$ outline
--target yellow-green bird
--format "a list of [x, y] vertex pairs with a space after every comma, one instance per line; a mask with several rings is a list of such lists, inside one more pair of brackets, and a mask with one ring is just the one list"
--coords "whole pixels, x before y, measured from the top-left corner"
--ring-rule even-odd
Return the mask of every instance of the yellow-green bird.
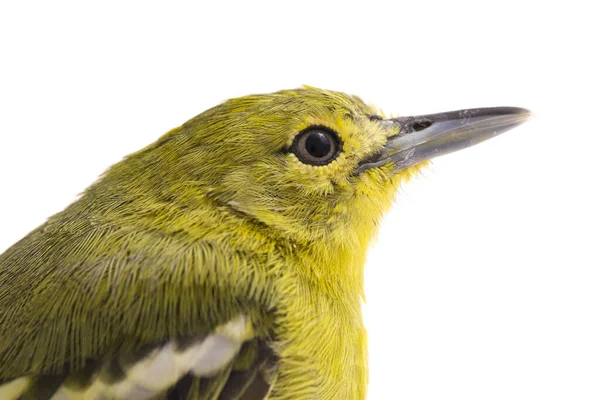
[[209, 109], [108, 169], [80, 198], [0, 255], [0, 399], [104, 400], [115, 399], [345, 399], [365, 399], [367, 388], [367, 341], [361, 315], [364, 264], [367, 249], [401, 182], [411, 177], [429, 159], [481, 142], [526, 121], [529, 111], [511, 107], [472, 109], [431, 115], [386, 119], [356, 96], [306, 87], [269, 94], [236, 98]]

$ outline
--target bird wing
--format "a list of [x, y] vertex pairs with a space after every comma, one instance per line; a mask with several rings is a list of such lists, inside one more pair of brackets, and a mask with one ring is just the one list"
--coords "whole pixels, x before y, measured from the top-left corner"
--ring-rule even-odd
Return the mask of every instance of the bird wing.
[[221, 333], [215, 333], [204, 338], [182, 338], [159, 344], [147, 345], [132, 353], [115, 356], [101, 362], [89, 361], [82, 369], [53, 375], [27, 376], [0, 383], [0, 399], [39, 400], [45, 399], [58, 400], [83, 400], [102, 399], [137, 400], [145, 399], [162, 400], [189, 400], [206, 399], [255, 400], [264, 399], [268, 396], [275, 379], [277, 364], [272, 351], [265, 342], [256, 339], [240, 343], [225, 335], [227, 329], [238, 329], [242, 320], [231, 322]]
[[[269, 345], [268, 311], [247, 291], [245, 275], [249, 268], [237, 252], [226, 251], [213, 244], [196, 241], [191, 243], [183, 237], [123, 229], [62, 224], [53, 224], [51, 220], [0, 255], [0, 399], [38, 400], [181, 399], [191, 400], [210, 399], [260, 400], [266, 398], [276, 378], [278, 361]], [[222, 279], [224, 266], [238, 280]]]
[[258, 400], [267, 398], [276, 377], [277, 364], [275, 356], [265, 341], [254, 339], [242, 342], [235, 339], [236, 331], [240, 329], [244, 319], [240, 318], [227, 324], [212, 334], [205, 337], [193, 337], [172, 339], [167, 342], [146, 345], [134, 352], [111, 357], [101, 361], [88, 361], [83, 368], [73, 371], [66, 370], [62, 373], [21, 377], [0, 383], [0, 398], [4, 400], [86, 400], [99, 399], [140, 400], [144, 399], [163, 400], [196, 400], [203, 399]]

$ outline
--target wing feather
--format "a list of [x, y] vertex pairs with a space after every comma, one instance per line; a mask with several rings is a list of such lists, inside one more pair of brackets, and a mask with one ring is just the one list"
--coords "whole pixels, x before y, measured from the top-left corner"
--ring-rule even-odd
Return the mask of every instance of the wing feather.
[[160, 400], [182, 399], [189, 400], [211, 399], [230, 400], [257, 400], [266, 398], [274, 381], [273, 377], [277, 362], [269, 346], [262, 340], [240, 336], [239, 332], [247, 331], [248, 318], [242, 316], [217, 328], [214, 333], [203, 338], [179, 338], [151, 346], [146, 345], [134, 354], [119, 355], [102, 363], [90, 362], [82, 370], [60, 375], [44, 375], [36, 378], [22, 377], [0, 385], [1, 399], [38, 400]]
[[[51, 222], [33, 232], [0, 256], [0, 400], [47, 399], [53, 400], [172, 399], [263, 399], [274, 381], [265, 378], [277, 365], [268, 344], [272, 321], [265, 294], [256, 290], [255, 276], [243, 260], [253, 259], [203, 241], [190, 242], [178, 236], [147, 232], [133, 234], [125, 229], [94, 228], [79, 220], [73, 225]], [[236, 279], [217, 279], [232, 270]]]

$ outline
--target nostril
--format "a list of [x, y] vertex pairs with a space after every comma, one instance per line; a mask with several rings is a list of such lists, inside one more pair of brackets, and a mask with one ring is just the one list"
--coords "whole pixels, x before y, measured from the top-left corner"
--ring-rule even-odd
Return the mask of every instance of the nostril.
[[414, 122], [412, 127], [414, 131], [420, 131], [425, 129], [431, 126], [433, 122], [425, 120], [424, 121], [420, 121]]

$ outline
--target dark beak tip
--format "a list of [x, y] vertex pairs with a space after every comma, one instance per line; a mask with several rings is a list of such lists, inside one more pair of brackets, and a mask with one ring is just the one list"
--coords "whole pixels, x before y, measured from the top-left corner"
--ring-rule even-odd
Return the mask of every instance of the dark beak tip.
[[533, 116], [533, 114], [531, 110], [525, 108], [517, 107], [504, 107], [508, 110], [507, 114], [511, 114], [520, 115], [526, 118]]
[[476, 121], [498, 121], [497, 123], [503, 122], [504, 126], [502, 132], [513, 128], [529, 120], [534, 115], [529, 109], [518, 107], [506, 107], [495, 107], [474, 109], [470, 109], [459, 111], [462, 115], [465, 121], [476, 123]]
[[527, 121], [533, 117], [535, 115], [529, 109], [517, 107], [507, 107], [507, 111], [509, 111], [505, 114], [508, 116], [513, 116], [516, 120], [516, 124], [518, 125]]
[[459, 113], [464, 113], [464, 115], [474, 117], [491, 117], [514, 116], [519, 116], [524, 118], [529, 118], [533, 113], [529, 109], [518, 107], [506, 106], [501, 107], [496, 107], [469, 109], [459, 111]]

